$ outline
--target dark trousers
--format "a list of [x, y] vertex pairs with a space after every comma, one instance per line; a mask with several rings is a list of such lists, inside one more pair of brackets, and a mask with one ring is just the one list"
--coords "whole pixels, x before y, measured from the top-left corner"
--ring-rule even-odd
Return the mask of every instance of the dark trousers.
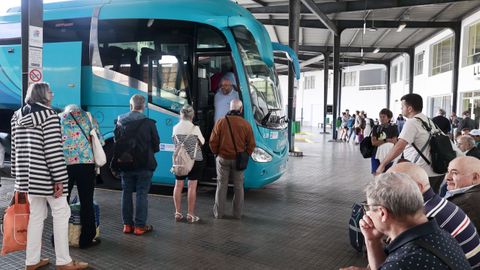
[[439, 176], [435, 176], [429, 177], [430, 186], [431, 186], [434, 192], [438, 194], [440, 191], [440, 187], [445, 177], [445, 175], [441, 175]]
[[68, 186], [68, 195], [67, 199], [70, 203], [70, 196], [74, 185], [77, 185], [78, 194], [81, 205], [80, 210], [81, 234], [80, 233], [79, 246], [80, 248], [88, 246], [92, 241], [96, 234], [96, 228], [93, 201], [94, 194], [95, 172], [95, 164], [76, 164], [74, 165], [68, 165], [67, 167], [69, 179]]

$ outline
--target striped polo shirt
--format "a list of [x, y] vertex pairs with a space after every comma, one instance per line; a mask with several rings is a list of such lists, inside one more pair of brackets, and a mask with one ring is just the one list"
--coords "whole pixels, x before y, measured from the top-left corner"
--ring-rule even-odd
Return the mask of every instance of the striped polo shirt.
[[469, 262], [473, 269], [480, 269], [480, 238], [475, 227], [463, 210], [454, 204], [435, 193], [431, 187], [430, 189], [423, 194], [425, 210], [427, 217], [431, 217], [435, 219], [440, 227], [452, 235], [457, 240], [464, 252]]

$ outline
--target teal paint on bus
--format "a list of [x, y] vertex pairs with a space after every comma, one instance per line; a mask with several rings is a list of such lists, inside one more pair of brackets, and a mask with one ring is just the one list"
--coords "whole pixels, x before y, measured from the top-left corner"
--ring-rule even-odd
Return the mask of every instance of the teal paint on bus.
[[[228, 50], [237, 79], [237, 85], [244, 104], [244, 117], [252, 126], [257, 146], [262, 149], [271, 156], [271, 161], [257, 162], [251, 158], [245, 174], [245, 188], [259, 188], [276, 180], [285, 172], [288, 154], [287, 126], [284, 122], [286, 116], [281, 114], [275, 115], [276, 127], [268, 127], [263, 122], [270, 122], [270, 114], [278, 112], [279, 108], [268, 109], [268, 115], [263, 106], [268, 107], [268, 99], [276, 99], [279, 94], [277, 78], [272, 75], [274, 69], [272, 44], [265, 27], [261, 24], [244, 8], [229, 0], [154, 0], [150, 1], [104, 0], [85, 0], [44, 4], [44, 22], [55, 20], [59, 22], [84, 18], [90, 20], [94, 10], [100, 8], [99, 23], [125, 19], [139, 20], [143, 19], [160, 24], [165, 23], [173, 25], [177, 22], [197, 23], [198, 27], [208, 25], [218, 30], [226, 41]], [[55, 94], [54, 105], [59, 108], [71, 103], [76, 103], [88, 110], [97, 118], [105, 138], [108, 142], [113, 135], [114, 122], [118, 115], [129, 111], [129, 99], [134, 94], [144, 95], [148, 101], [149, 93], [143, 88], [136, 88], [126, 83], [130, 77], [112, 69], [85, 64], [84, 58], [91, 56], [84, 54], [90, 50], [80, 41], [44, 43], [44, 79], [50, 83]], [[153, 104], [148, 104], [145, 114], [156, 121], [160, 137], [162, 151], [156, 154], [158, 165], [153, 177], [153, 183], [172, 185], [176, 182], [170, 171], [171, 164], [172, 128], [179, 121], [177, 112], [182, 103], [170, 98], [164, 98], [159, 94], [151, 94]], [[0, 45], [0, 106], [20, 104], [21, 90], [20, 45]], [[244, 28], [249, 32], [259, 58], [251, 58], [252, 48], [246, 48], [244, 43], [240, 48], [239, 41], [232, 31]], [[19, 13], [14, 13], [0, 17], [0, 24], [18, 24], [20, 19]], [[256, 73], [255, 69], [259, 64], [265, 66]], [[196, 78], [198, 70], [194, 70], [191, 78]], [[283, 109], [282, 101], [277, 101], [276, 105]], [[8, 49], [14, 47], [15, 53], [9, 53]], [[198, 86], [190, 85], [189, 91]], [[258, 103], [259, 98], [267, 102]], [[106, 72], [104, 77], [98, 73]], [[259, 118], [258, 113], [266, 119]], [[250, 93], [256, 93], [254, 98]], [[178, 95], [178, 101], [183, 100]]]

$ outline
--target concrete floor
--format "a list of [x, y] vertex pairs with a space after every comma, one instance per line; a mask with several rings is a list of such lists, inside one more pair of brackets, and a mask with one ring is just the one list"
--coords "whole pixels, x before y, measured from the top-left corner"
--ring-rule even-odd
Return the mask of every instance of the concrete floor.
[[[366, 259], [350, 247], [348, 237], [348, 223], [352, 202], [364, 200], [363, 187], [369, 178], [369, 160], [362, 159], [357, 146], [352, 144], [327, 142], [331, 135], [319, 135], [316, 130], [296, 137], [308, 139], [295, 144], [304, 151], [304, 157], [290, 157], [288, 171], [280, 180], [262, 189], [246, 191], [244, 216], [242, 220], [229, 219], [215, 220], [211, 211], [214, 199], [215, 187], [201, 186], [198, 192], [197, 213], [203, 220], [198, 224], [176, 223], [173, 216], [174, 208], [170, 195], [149, 195], [149, 221], [154, 227], [154, 232], [140, 237], [123, 234], [120, 212], [120, 192], [96, 189], [95, 195], [101, 209], [101, 245], [85, 250], [70, 248], [73, 259], [89, 262], [93, 269], [293, 269], [335, 269], [350, 265], [366, 265]], [[25, 252], [17, 252], [0, 258], [0, 269], [23, 269]], [[13, 190], [13, 181], [3, 179], [0, 191], [0, 209], [6, 208]], [[51, 218], [48, 218], [45, 226], [43, 256], [48, 257], [54, 262], [54, 253], [48, 239], [52, 231]], [[169, 187], [161, 193], [171, 194]], [[52, 265], [43, 269], [55, 269]]]

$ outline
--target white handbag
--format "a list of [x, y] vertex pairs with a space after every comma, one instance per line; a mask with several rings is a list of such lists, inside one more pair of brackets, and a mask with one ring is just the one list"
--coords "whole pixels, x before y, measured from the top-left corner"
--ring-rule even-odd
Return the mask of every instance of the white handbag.
[[93, 128], [93, 122], [91, 114], [88, 111], [87, 114], [91, 124], [91, 132], [90, 130], [92, 148], [95, 164], [99, 167], [101, 167], [106, 164], [107, 161], [105, 151], [104, 153], [103, 147], [97, 135], [97, 132], [95, 128]]

